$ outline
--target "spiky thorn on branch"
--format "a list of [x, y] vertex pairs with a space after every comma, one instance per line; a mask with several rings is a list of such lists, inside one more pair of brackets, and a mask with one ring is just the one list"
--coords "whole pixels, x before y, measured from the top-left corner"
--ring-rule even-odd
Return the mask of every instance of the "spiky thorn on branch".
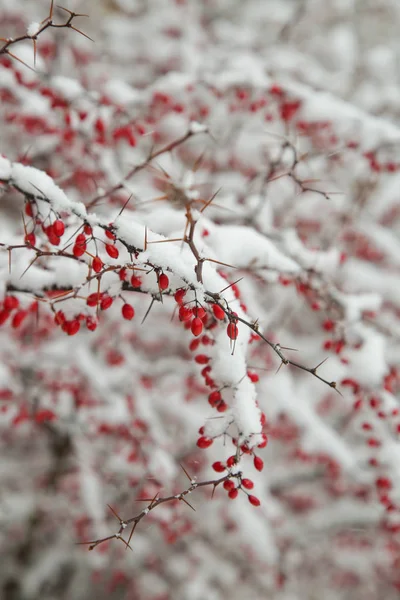
[[[187, 501], [186, 496], [199, 488], [213, 486], [213, 490], [212, 494], [214, 494], [215, 489], [226, 481], [234, 478], [237, 479], [240, 485], [242, 474], [241, 472], [234, 473], [228, 472], [225, 476], [218, 479], [198, 482], [188, 474], [186, 470], [182, 467], [183, 470], [190, 481], [190, 485], [184, 490], [178, 494], [164, 497], [159, 497], [159, 492], [152, 498], [146, 498], [138, 500], [150, 503], [137, 515], [128, 519], [122, 519], [114, 509], [109, 504], [108, 507], [119, 522], [119, 528], [117, 532], [111, 535], [91, 541], [78, 543], [78, 545], [87, 545], [89, 550], [92, 550], [102, 543], [115, 539], [122, 541], [126, 548], [132, 549], [130, 543], [134, 532], [139, 522], [153, 510], [162, 504], [169, 502], [181, 501], [188, 505], [192, 510], [196, 509]], [[128, 540], [123, 539], [123, 534], [130, 525], [132, 526]]]

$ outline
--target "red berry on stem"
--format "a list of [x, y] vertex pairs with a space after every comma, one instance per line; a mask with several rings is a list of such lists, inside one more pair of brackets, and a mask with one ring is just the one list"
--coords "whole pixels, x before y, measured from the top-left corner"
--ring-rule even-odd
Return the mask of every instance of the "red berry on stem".
[[218, 461], [212, 464], [212, 467], [216, 472], [221, 473], [225, 471], [226, 469], [222, 462]]
[[250, 479], [244, 478], [241, 482], [242, 487], [243, 487], [248, 490], [253, 489], [254, 485], [254, 484]]
[[14, 296], [6, 296], [4, 300], [3, 305], [4, 309], [8, 311], [11, 311], [19, 307], [19, 299]]
[[53, 226], [52, 226], [54, 234], [58, 237], [62, 237], [62, 234], [63, 236], [65, 230], [65, 226], [63, 222], [61, 220], [57, 219], [53, 224]]
[[75, 335], [78, 332], [80, 328], [80, 322], [78, 319], [74, 319], [74, 320], [67, 322], [66, 327], [66, 331], [69, 336]]
[[174, 295], [175, 300], [178, 304], [182, 304], [184, 297], [186, 294], [186, 290], [182, 288], [181, 288], [177, 290]]
[[259, 471], [262, 471], [264, 466], [264, 462], [263, 461], [260, 457], [256, 456], [255, 455], [253, 463], [255, 468]]
[[24, 310], [18, 310], [14, 315], [12, 322], [12, 327], [14, 328], [18, 328], [22, 323], [28, 314], [28, 311]]
[[169, 280], [168, 276], [164, 273], [161, 273], [159, 276], [158, 280], [158, 284], [161, 291], [168, 289], [169, 285]]
[[223, 310], [219, 305], [215, 304], [213, 304], [212, 307], [213, 313], [216, 319], [221, 320], [223, 320], [225, 316], [225, 312]]
[[193, 335], [197, 337], [202, 333], [203, 328], [203, 324], [202, 320], [198, 317], [195, 317], [192, 322], [191, 325], [191, 330]]
[[236, 488], [229, 491], [228, 495], [230, 499], [235, 499], [238, 495], [238, 489]]
[[92, 267], [95, 272], [98, 273], [102, 270], [103, 266], [103, 263], [99, 256], [95, 256], [92, 262]]
[[230, 491], [234, 489], [235, 489], [235, 484], [232, 480], [228, 479], [229, 480], [224, 481], [223, 486], [225, 490]]
[[132, 320], [135, 314], [134, 307], [127, 303], [122, 306], [122, 314], [124, 319], [128, 320]]
[[116, 246], [111, 244], [106, 244], [105, 247], [106, 251], [111, 258], [116, 259], [118, 258], [119, 254], [119, 252]]
[[237, 323], [230, 322], [227, 327], [227, 333], [228, 337], [232, 340], [236, 340], [238, 336], [238, 328], [236, 324]]
[[212, 445], [213, 441], [213, 439], [205, 436], [201, 436], [198, 440], [197, 442], [197, 446], [202, 449], [205, 449]]
[[248, 498], [249, 501], [252, 505], [257, 507], [260, 506], [261, 503], [259, 499], [256, 497], [252, 495], [249, 495]]
[[101, 300], [100, 305], [101, 310], [106, 310], [111, 307], [111, 306], [113, 302], [113, 298], [112, 297], [107, 295], [108, 296], [104, 296]]
[[178, 316], [179, 314], [179, 320], [184, 322], [189, 320], [192, 316], [192, 310], [184, 306], [181, 306], [179, 309]]

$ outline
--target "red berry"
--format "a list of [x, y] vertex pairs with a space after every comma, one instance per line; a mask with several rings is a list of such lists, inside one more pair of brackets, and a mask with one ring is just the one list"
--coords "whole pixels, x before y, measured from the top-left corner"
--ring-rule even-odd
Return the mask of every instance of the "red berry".
[[193, 315], [203, 320], [204, 319], [206, 315], [206, 311], [201, 307], [196, 306], [196, 307], [193, 308]]
[[86, 302], [88, 306], [97, 306], [102, 296], [102, 294], [100, 293], [91, 293], [87, 298]]
[[6, 321], [10, 316], [10, 312], [6, 310], [1, 310], [0, 313], [0, 326], [6, 322]]
[[238, 489], [236, 488], [229, 491], [228, 495], [230, 499], [235, 499], [238, 495]]
[[97, 320], [90, 316], [89, 315], [86, 319], [86, 326], [88, 330], [93, 331], [97, 328]]
[[230, 469], [232, 467], [236, 464], [236, 457], [237, 456], [233, 455], [229, 457], [228, 457], [227, 461], [227, 465]]
[[169, 280], [168, 276], [164, 273], [161, 273], [159, 276], [158, 280], [158, 284], [161, 291], [162, 291], [166, 290], [169, 286]]
[[263, 433], [262, 434], [262, 438], [263, 438], [262, 442], [259, 443], [257, 447], [260, 448], [265, 448], [267, 446], [268, 440], [267, 436]]
[[228, 405], [222, 400], [217, 406], [217, 411], [220, 412], [224, 412], [228, 409]]
[[92, 262], [92, 267], [95, 272], [98, 273], [102, 270], [103, 266], [103, 263], [99, 256], [95, 256]]
[[186, 290], [182, 288], [181, 288], [177, 290], [174, 295], [175, 300], [179, 305], [182, 304], [184, 297], [186, 294]]
[[75, 335], [79, 330], [80, 328], [80, 322], [78, 319], [74, 319], [74, 320], [67, 322], [67, 324], [66, 331], [69, 336]]
[[86, 248], [86, 244], [79, 244], [75, 243], [72, 250], [73, 255], [78, 258], [82, 256], [85, 252]]
[[119, 254], [119, 252], [116, 246], [111, 244], [106, 244], [105, 247], [106, 251], [111, 258], [116, 259], [118, 258]]
[[115, 234], [112, 232], [108, 230], [105, 230], [105, 234], [108, 239], [109, 237], [109, 239], [114, 241], [115, 239]]
[[243, 487], [248, 490], [253, 489], [254, 485], [254, 484], [250, 479], [244, 478], [241, 482], [242, 487]]
[[238, 336], [238, 328], [236, 324], [237, 323], [230, 322], [227, 327], [227, 333], [228, 337], [232, 340], [236, 340]]
[[89, 236], [91, 236], [93, 232], [92, 231], [92, 227], [90, 225], [86, 224], [84, 226], [84, 233]]
[[210, 359], [209, 357], [203, 354], [202, 354], [195, 356], [195, 361], [197, 364], [201, 364], [203, 365], [208, 363]]
[[189, 345], [189, 350], [192, 351], [196, 351], [200, 344], [200, 339], [196, 338], [198, 339], [192, 339]]
[[19, 307], [19, 299], [14, 296], [6, 296], [4, 300], [3, 305], [4, 309], [8, 311], [11, 311]]
[[224, 489], [228, 491], [235, 489], [235, 484], [232, 480], [228, 479], [223, 484]]
[[213, 441], [213, 439], [208, 437], [202, 436], [198, 439], [197, 444], [197, 446], [202, 449], [205, 449], [212, 445]]
[[135, 314], [134, 308], [129, 304], [124, 304], [122, 307], [122, 315], [124, 319], [128, 320], [132, 320]]
[[18, 310], [14, 315], [12, 322], [12, 327], [14, 328], [18, 328], [22, 323], [28, 314], [28, 311], [24, 310]]
[[111, 306], [113, 302], [113, 298], [110, 296], [106, 295], [101, 299], [100, 306], [101, 310], [106, 310], [111, 307]]
[[179, 320], [184, 322], [189, 320], [192, 316], [192, 310], [184, 306], [181, 306], [179, 309]]
[[256, 497], [252, 495], [249, 495], [248, 498], [249, 501], [252, 505], [257, 507], [260, 506], [261, 503], [259, 499]]
[[212, 467], [216, 472], [221, 473], [225, 471], [226, 469], [222, 462], [218, 461], [212, 464]]
[[198, 337], [202, 332], [203, 328], [203, 324], [202, 320], [198, 317], [195, 317], [192, 322], [191, 324], [191, 328], [192, 334], [196, 337]]
[[212, 307], [213, 313], [216, 319], [221, 320], [223, 320], [225, 316], [225, 314], [223, 310], [219, 305], [215, 304], [213, 304]]
[[24, 239], [26, 244], [28, 245], [35, 246], [36, 242], [36, 237], [34, 233], [32, 232], [27, 234], [26, 234]]
[[259, 471], [262, 471], [264, 466], [264, 462], [263, 461], [260, 457], [256, 456], [255, 455], [253, 463], [255, 468]]
[[141, 287], [142, 283], [140, 277], [133, 275], [131, 278], [131, 284], [133, 288], [137, 288]]
[[221, 398], [221, 394], [219, 391], [215, 390], [216, 391], [211, 392], [208, 397], [208, 401], [212, 407], [213, 406], [214, 406], [221, 401], [222, 397]]
[[63, 236], [65, 230], [65, 226], [63, 222], [59, 219], [54, 222], [52, 227], [54, 234], [58, 237], [62, 237], [62, 234]]

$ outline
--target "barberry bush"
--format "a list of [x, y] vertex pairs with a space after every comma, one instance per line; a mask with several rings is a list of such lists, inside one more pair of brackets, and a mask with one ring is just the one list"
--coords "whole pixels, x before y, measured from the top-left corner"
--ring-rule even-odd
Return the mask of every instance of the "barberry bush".
[[307, 599], [395, 599], [400, 592], [400, 285], [399, 281], [400, 231], [400, 83], [398, 78], [400, 6], [391, 0], [245, 0], [106, 0], [57, 6], [47, 0], [3, 0], [0, 6], [0, 429], [1, 599], [30, 600], [106, 598], [134, 600]]

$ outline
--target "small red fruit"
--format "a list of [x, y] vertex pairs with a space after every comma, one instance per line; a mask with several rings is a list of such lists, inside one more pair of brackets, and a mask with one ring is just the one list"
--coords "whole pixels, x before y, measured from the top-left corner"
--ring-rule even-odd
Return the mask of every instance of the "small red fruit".
[[112, 297], [107, 295], [108, 296], [104, 296], [101, 300], [100, 305], [101, 310], [106, 310], [111, 307], [111, 306], [113, 302], [113, 298]]
[[202, 436], [198, 439], [197, 444], [197, 446], [202, 449], [206, 449], [207, 448], [213, 444], [213, 439], [208, 437]]
[[95, 256], [92, 262], [92, 267], [95, 272], [95, 273], [99, 273], [102, 269], [103, 267], [103, 263], [99, 256]]
[[231, 490], [230, 490], [228, 494], [229, 498], [231, 499], [235, 499], [238, 495], [238, 490], [239, 489], [235, 488]]
[[252, 505], [257, 507], [260, 506], [261, 503], [259, 499], [256, 497], [252, 495], [249, 495], [248, 498], [249, 501]]
[[184, 297], [186, 294], [186, 290], [182, 288], [181, 288], [177, 290], [174, 295], [175, 300], [179, 305], [182, 304]]
[[53, 229], [54, 234], [58, 237], [62, 237], [62, 234], [63, 236], [65, 230], [65, 226], [63, 222], [59, 219], [54, 222], [52, 227]]
[[4, 309], [8, 311], [11, 311], [19, 307], [19, 299], [14, 296], [6, 296], [4, 300], [3, 305]]
[[184, 306], [181, 306], [179, 309], [178, 316], [179, 314], [179, 320], [183, 322], [188, 321], [192, 316], [192, 310]]
[[235, 489], [235, 484], [232, 480], [228, 479], [223, 484], [224, 489], [228, 491]]
[[242, 478], [241, 484], [245, 489], [250, 490], [254, 488], [254, 484], [250, 479], [244, 478], [243, 480]]
[[215, 304], [213, 304], [212, 307], [213, 313], [216, 319], [221, 320], [223, 320], [225, 316], [225, 314], [223, 310], [219, 305]]
[[263, 461], [260, 457], [256, 456], [255, 455], [253, 463], [255, 468], [259, 471], [262, 471], [264, 466], [264, 462]]
[[218, 461], [212, 464], [212, 467], [216, 472], [221, 473], [225, 471], [226, 469], [222, 462]]
[[191, 328], [192, 334], [196, 337], [197, 337], [202, 334], [203, 328], [203, 324], [202, 320], [198, 317], [195, 317], [192, 322], [191, 324]]
[[27, 317], [28, 313], [28, 311], [24, 310], [18, 310], [14, 315], [12, 322], [12, 326], [13, 328], [17, 328], [22, 324], [23, 320]]
[[227, 327], [227, 333], [228, 337], [232, 340], [236, 340], [238, 336], [238, 328], [236, 324], [237, 323], [230, 322]]
[[74, 319], [74, 320], [67, 322], [66, 331], [69, 336], [75, 335], [79, 330], [80, 328], [80, 322], [78, 319]]
[[135, 314], [134, 307], [127, 303], [122, 306], [122, 315], [124, 319], [128, 320], [132, 320]]
[[119, 254], [119, 252], [116, 246], [111, 244], [106, 244], [105, 247], [106, 251], [111, 258], [116, 259], [118, 258]]
[[168, 289], [169, 285], [169, 280], [168, 276], [164, 273], [161, 273], [159, 276], [158, 280], [158, 284], [161, 291]]

